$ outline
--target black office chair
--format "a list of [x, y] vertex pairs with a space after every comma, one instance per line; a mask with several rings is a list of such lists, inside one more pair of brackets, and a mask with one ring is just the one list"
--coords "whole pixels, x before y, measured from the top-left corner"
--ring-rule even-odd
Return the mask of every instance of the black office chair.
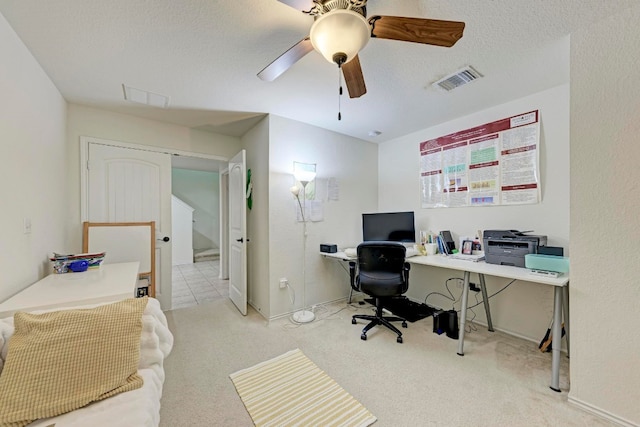
[[405, 262], [406, 248], [401, 243], [391, 242], [364, 242], [357, 247], [357, 270], [355, 261], [349, 262], [350, 272], [350, 280], [352, 288], [357, 291], [362, 292], [374, 298], [376, 307], [376, 315], [353, 315], [351, 324], [357, 324], [356, 319], [370, 320], [369, 324], [362, 330], [361, 339], [366, 340], [368, 331], [376, 325], [383, 325], [398, 334], [397, 343], [403, 343], [402, 333], [389, 322], [401, 321], [403, 329], [407, 327], [406, 319], [395, 316], [383, 316], [383, 304], [386, 299], [401, 295], [407, 291], [409, 284], [409, 275], [410, 265]]

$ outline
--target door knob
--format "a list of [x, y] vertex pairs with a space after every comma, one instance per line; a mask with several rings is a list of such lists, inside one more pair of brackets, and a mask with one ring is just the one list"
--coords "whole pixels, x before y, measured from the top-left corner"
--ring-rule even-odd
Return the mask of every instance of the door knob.
[[166, 236], [162, 238], [158, 238], [157, 240], [165, 242], [169, 242], [170, 240], [171, 239], [167, 236]]

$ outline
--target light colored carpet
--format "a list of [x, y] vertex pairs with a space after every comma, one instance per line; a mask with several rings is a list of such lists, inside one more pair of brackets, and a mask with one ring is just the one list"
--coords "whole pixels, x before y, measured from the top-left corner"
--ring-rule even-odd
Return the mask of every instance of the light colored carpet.
[[277, 357], [231, 374], [230, 377], [256, 426], [273, 427], [286, 426], [365, 427], [375, 422], [376, 418], [299, 350], [295, 349]]
[[550, 391], [551, 354], [538, 351], [537, 344], [497, 332], [491, 333], [481, 326], [465, 336], [465, 357], [456, 356], [457, 341], [433, 333], [431, 317], [411, 324], [403, 330], [404, 344], [396, 343], [396, 335], [380, 326], [370, 330], [367, 341], [359, 339], [363, 324], [351, 325], [351, 314], [370, 312], [362, 306], [353, 307], [338, 303], [322, 307], [317, 312], [318, 320], [305, 325], [294, 325], [286, 318], [268, 322], [252, 308], [246, 317], [241, 315], [228, 298], [166, 313], [176, 343], [165, 363], [166, 377], [161, 405], [161, 427], [202, 426], [252, 426], [253, 422], [229, 378], [232, 373], [298, 348], [311, 360], [378, 418], [375, 427], [428, 426], [603, 426], [613, 425], [568, 403], [568, 358], [562, 357], [560, 386], [563, 393]]

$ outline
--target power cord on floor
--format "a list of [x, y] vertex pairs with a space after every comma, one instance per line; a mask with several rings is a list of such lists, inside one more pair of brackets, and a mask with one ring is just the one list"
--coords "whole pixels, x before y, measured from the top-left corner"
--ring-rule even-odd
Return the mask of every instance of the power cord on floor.
[[[456, 304], [461, 303], [462, 292], [465, 290], [463, 288], [459, 295], [456, 299], [449, 286], [449, 282], [454, 280], [463, 285], [460, 287], [464, 287], [464, 281], [462, 278], [454, 277], [455, 278], [450, 278], [445, 281], [445, 287], [448, 293], [448, 295], [438, 292], [432, 292], [426, 295], [424, 299], [424, 303], [427, 304], [427, 299], [433, 295], [438, 295], [452, 301], [452, 309], [456, 310], [460, 314], [462, 309], [456, 309]], [[478, 331], [474, 323], [473, 323], [478, 314], [472, 309], [484, 303], [484, 299], [479, 299], [477, 291], [475, 294], [476, 303], [474, 305], [467, 307], [467, 310], [471, 312], [471, 317], [466, 319], [468, 323], [465, 326], [465, 332]], [[487, 300], [502, 292], [514, 283], [518, 279], [513, 279], [502, 288], [494, 293], [487, 296]]]
[[319, 308], [325, 310], [326, 316], [322, 317], [321, 316], [318, 320], [320, 321], [325, 320], [342, 320], [344, 319], [340, 316], [334, 317], [337, 315], [348, 308], [348, 305], [345, 305], [345, 306], [341, 308], [330, 313], [328, 313], [328, 309], [326, 307], [322, 306]]
[[[341, 316], [333, 317], [341, 312], [349, 308], [356, 309], [352, 304], [348, 304], [343, 307], [335, 311], [331, 312], [323, 305], [314, 305], [310, 307], [311, 311], [315, 314], [315, 318], [311, 323], [317, 323], [326, 320], [343, 320]], [[283, 329], [294, 329], [299, 327], [305, 323], [296, 322], [293, 318], [293, 315], [289, 316], [290, 323], [283, 325]]]

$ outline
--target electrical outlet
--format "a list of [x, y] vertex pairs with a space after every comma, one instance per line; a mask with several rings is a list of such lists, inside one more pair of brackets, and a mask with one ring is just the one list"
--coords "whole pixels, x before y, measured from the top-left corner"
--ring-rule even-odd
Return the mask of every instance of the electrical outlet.
[[279, 281], [279, 288], [281, 289], [285, 289], [287, 287], [289, 283], [287, 278], [281, 278]]
[[31, 219], [29, 217], [25, 217], [23, 220], [23, 234], [31, 234], [32, 227], [31, 223]]

